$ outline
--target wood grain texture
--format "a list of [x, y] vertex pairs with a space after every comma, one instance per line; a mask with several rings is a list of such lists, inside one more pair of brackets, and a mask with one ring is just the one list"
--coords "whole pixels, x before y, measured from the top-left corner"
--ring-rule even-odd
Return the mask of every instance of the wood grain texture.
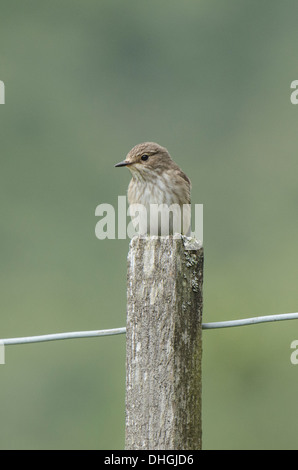
[[202, 293], [203, 271], [203, 251], [194, 240], [190, 244], [184, 236], [171, 237], [134, 237], [131, 242], [128, 258], [127, 291], [127, 352], [126, 403], [126, 449], [142, 449], [193, 450], [201, 448], [201, 369], [202, 347]]

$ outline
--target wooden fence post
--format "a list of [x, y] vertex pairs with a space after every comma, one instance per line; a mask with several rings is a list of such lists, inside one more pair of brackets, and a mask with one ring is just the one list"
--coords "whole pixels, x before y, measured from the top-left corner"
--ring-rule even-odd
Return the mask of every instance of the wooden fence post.
[[127, 293], [126, 368], [126, 449], [131, 450], [177, 450], [192, 450], [201, 449], [201, 412], [202, 300], [203, 266], [203, 250], [195, 240], [190, 241], [182, 236], [176, 238], [171, 237], [134, 237], [131, 242], [128, 257]]

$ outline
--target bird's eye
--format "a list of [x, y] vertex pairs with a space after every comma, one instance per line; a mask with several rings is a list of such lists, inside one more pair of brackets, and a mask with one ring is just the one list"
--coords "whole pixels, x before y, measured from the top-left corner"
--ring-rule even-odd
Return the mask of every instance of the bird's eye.
[[145, 154], [141, 156], [141, 160], [145, 161], [148, 160], [149, 156], [150, 155]]

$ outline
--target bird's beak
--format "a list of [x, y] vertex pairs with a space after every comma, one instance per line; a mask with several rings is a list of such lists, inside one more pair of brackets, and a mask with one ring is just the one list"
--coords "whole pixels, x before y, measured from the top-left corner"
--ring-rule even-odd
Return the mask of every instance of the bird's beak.
[[115, 165], [115, 167], [118, 167], [127, 166], [133, 163], [125, 160]]

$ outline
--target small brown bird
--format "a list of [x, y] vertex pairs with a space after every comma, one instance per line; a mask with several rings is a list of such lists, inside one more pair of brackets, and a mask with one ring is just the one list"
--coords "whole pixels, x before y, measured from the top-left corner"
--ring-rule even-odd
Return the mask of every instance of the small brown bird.
[[[144, 142], [133, 147], [127, 155], [125, 160], [115, 165], [115, 167], [127, 166], [131, 173], [132, 177], [128, 189], [128, 199], [130, 206], [130, 214], [132, 218], [134, 226], [139, 225], [139, 233], [143, 234], [158, 235], [164, 236], [176, 233], [188, 234], [190, 230], [190, 197], [191, 183], [189, 179], [172, 159], [167, 149], [154, 142]], [[134, 223], [133, 214], [138, 211], [139, 217]]]

